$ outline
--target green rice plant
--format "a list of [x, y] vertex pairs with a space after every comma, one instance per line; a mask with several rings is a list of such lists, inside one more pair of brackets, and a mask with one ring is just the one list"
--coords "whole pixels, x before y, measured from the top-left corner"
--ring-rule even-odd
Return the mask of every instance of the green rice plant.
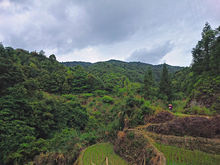
[[82, 160], [83, 160], [83, 165], [92, 165], [92, 163], [96, 165], [101, 165], [105, 164], [105, 160], [107, 156], [108, 157], [108, 161], [109, 165], [128, 165], [128, 163], [120, 157], [117, 155], [115, 153], [113, 149], [113, 145], [112, 145], [109, 143], [98, 143], [100, 144], [96, 144], [89, 147], [85, 150]]
[[161, 144], [155, 144], [156, 147], [165, 155], [167, 162], [168, 165], [219, 165], [220, 159], [220, 155], [217, 155], [205, 153], [197, 150], [191, 151], [192, 150], [187, 150], [183, 148], [173, 147], [175, 146], [169, 146]]

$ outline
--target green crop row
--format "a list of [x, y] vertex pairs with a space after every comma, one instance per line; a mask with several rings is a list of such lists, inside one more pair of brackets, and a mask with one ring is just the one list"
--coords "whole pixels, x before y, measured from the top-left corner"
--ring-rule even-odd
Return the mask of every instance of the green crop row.
[[220, 159], [220, 155], [217, 155], [205, 153], [197, 150], [191, 151], [192, 150], [187, 150], [183, 148], [173, 147], [175, 146], [169, 146], [161, 144], [155, 144], [155, 145], [165, 156], [167, 160], [167, 164], [170, 165], [219, 165]]
[[113, 149], [113, 145], [112, 145], [108, 143], [102, 143], [94, 145], [93, 145], [87, 148], [84, 153], [83, 158], [83, 164], [86, 165], [91, 165], [93, 164], [98, 165], [102, 165], [106, 164], [106, 157], [108, 160], [109, 165], [127, 165], [126, 161], [122, 159], [122, 158], [115, 154], [114, 150]]

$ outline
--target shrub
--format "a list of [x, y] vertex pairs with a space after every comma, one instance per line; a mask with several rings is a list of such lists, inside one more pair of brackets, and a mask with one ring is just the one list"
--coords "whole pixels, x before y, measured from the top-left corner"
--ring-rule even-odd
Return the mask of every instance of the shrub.
[[83, 133], [80, 137], [80, 141], [87, 144], [91, 145], [96, 143], [97, 136], [96, 136], [94, 132], [90, 132], [86, 133]]
[[91, 93], [83, 93], [81, 96], [85, 99], [86, 99], [93, 96], [93, 94]]
[[68, 94], [64, 94], [66, 95], [61, 95], [68, 100], [73, 100], [73, 101], [77, 99], [77, 96], [76, 95]]
[[135, 136], [134, 132], [128, 132], [127, 134], [127, 138], [131, 140], [133, 140]]
[[49, 146], [50, 151], [56, 151], [54, 152], [61, 151], [63, 152], [68, 151], [68, 149], [74, 146], [77, 142], [79, 138], [77, 133], [76, 130], [67, 128], [62, 130], [61, 131], [56, 133], [53, 138], [49, 140], [50, 148]]
[[79, 142], [79, 138], [77, 133], [74, 129], [70, 129], [66, 128], [67, 129], [64, 129], [60, 132], [55, 133], [54, 137], [52, 139], [48, 140], [49, 144], [49, 148], [48, 146], [49, 151], [47, 153], [43, 152], [35, 157], [33, 162], [29, 163], [32, 164], [37, 164], [35, 165], [44, 164], [73, 164], [74, 162], [77, 158], [79, 154], [80, 150], [82, 146], [77, 142]]
[[119, 88], [117, 92], [117, 96], [120, 97], [120, 96], [124, 96], [125, 93], [126, 95], [127, 89], [125, 88]]
[[103, 90], [96, 90], [93, 92], [95, 96], [104, 96], [107, 92]]
[[208, 108], [204, 107], [197, 106], [193, 106], [189, 109], [189, 113], [191, 114], [206, 115], [212, 115], [212, 113]]
[[144, 99], [142, 98], [140, 98], [132, 96], [128, 96], [126, 100], [126, 104], [128, 107], [132, 107], [131, 108], [136, 106], [139, 107], [144, 103]]
[[219, 96], [216, 101], [211, 107], [211, 109], [212, 111], [218, 113], [216, 114], [220, 114], [220, 96]]
[[102, 99], [103, 102], [106, 103], [113, 104], [114, 103], [114, 99], [112, 97], [108, 96], [103, 96]]
[[142, 115], [146, 116], [144, 115], [149, 115], [147, 116], [152, 115], [153, 115], [155, 111], [155, 110], [150, 107], [150, 102], [145, 101], [145, 103], [141, 106], [142, 114]]
[[173, 112], [182, 113], [184, 112], [184, 108], [186, 105], [187, 101], [185, 100], [176, 100], [172, 102], [173, 108], [172, 112], [173, 110]]
[[108, 138], [110, 138], [110, 140], [115, 138], [119, 129], [120, 129], [120, 124], [118, 119], [115, 119], [115, 120], [108, 124], [106, 130], [107, 136], [108, 134]]
[[177, 92], [173, 94], [173, 99], [178, 100], [180, 100], [184, 98], [184, 93], [182, 92]]

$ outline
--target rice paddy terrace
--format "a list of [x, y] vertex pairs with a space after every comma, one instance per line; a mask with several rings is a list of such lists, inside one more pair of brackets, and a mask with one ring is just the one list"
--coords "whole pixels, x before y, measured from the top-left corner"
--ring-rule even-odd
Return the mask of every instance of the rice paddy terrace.
[[164, 164], [173, 165], [219, 165], [220, 159], [220, 154], [219, 121], [219, 116], [215, 117], [189, 116], [183, 116], [179, 117], [167, 112], [161, 112], [156, 115], [147, 119], [147, 124], [130, 129], [126, 129], [118, 133], [118, 138], [115, 143], [114, 150], [112, 145], [109, 143], [102, 143], [91, 146], [82, 151], [75, 165], [100, 165], [104, 164], [115, 165], [123, 165], [132, 164], [143, 165], [147, 164], [154, 165], [166, 165]]
[[81, 153], [75, 165], [100, 165], [104, 164], [111, 165], [128, 165], [128, 163], [115, 153], [113, 149], [113, 145], [109, 143], [99, 143], [94, 145], [93, 145], [87, 148], [83, 151]]
[[148, 119], [148, 123], [145, 125], [137, 127], [133, 129], [128, 129], [128, 131], [132, 131], [136, 134], [142, 135], [144, 137], [163, 154], [167, 161], [161, 164], [175, 165], [218, 165], [220, 161], [220, 140], [219, 136], [220, 122], [220, 116], [213, 117], [201, 116], [191, 116], [177, 117], [167, 112], [162, 112]]

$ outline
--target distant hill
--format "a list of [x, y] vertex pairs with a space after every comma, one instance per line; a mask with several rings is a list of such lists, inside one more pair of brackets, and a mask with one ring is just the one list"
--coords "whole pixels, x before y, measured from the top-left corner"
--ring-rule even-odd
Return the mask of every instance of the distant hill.
[[[143, 82], [144, 75], [148, 68], [151, 67], [156, 81], [158, 82], [160, 79], [161, 72], [163, 67], [162, 64], [158, 65], [153, 65], [140, 62], [126, 62], [115, 60], [109, 60], [109, 61], [93, 63], [85, 62], [79, 62], [75, 61], [71, 62], [62, 62], [62, 64], [68, 67], [81, 66], [87, 71], [101, 78], [105, 77], [107, 75], [111, 74], [115, 74], [128, 77], [129, 80], [133, 82]], [[173, 74], [178, 71], [184, 68], [184, 67], [175, 66], [167, 65], [168, 70], [170, 74]]]
[[68, 67], [72, 67], [80, 65], [80, 66], [87, 67], [93, 64], [89, 62], [73, 61], [71, 62], [60, 62], [63, 64]]

